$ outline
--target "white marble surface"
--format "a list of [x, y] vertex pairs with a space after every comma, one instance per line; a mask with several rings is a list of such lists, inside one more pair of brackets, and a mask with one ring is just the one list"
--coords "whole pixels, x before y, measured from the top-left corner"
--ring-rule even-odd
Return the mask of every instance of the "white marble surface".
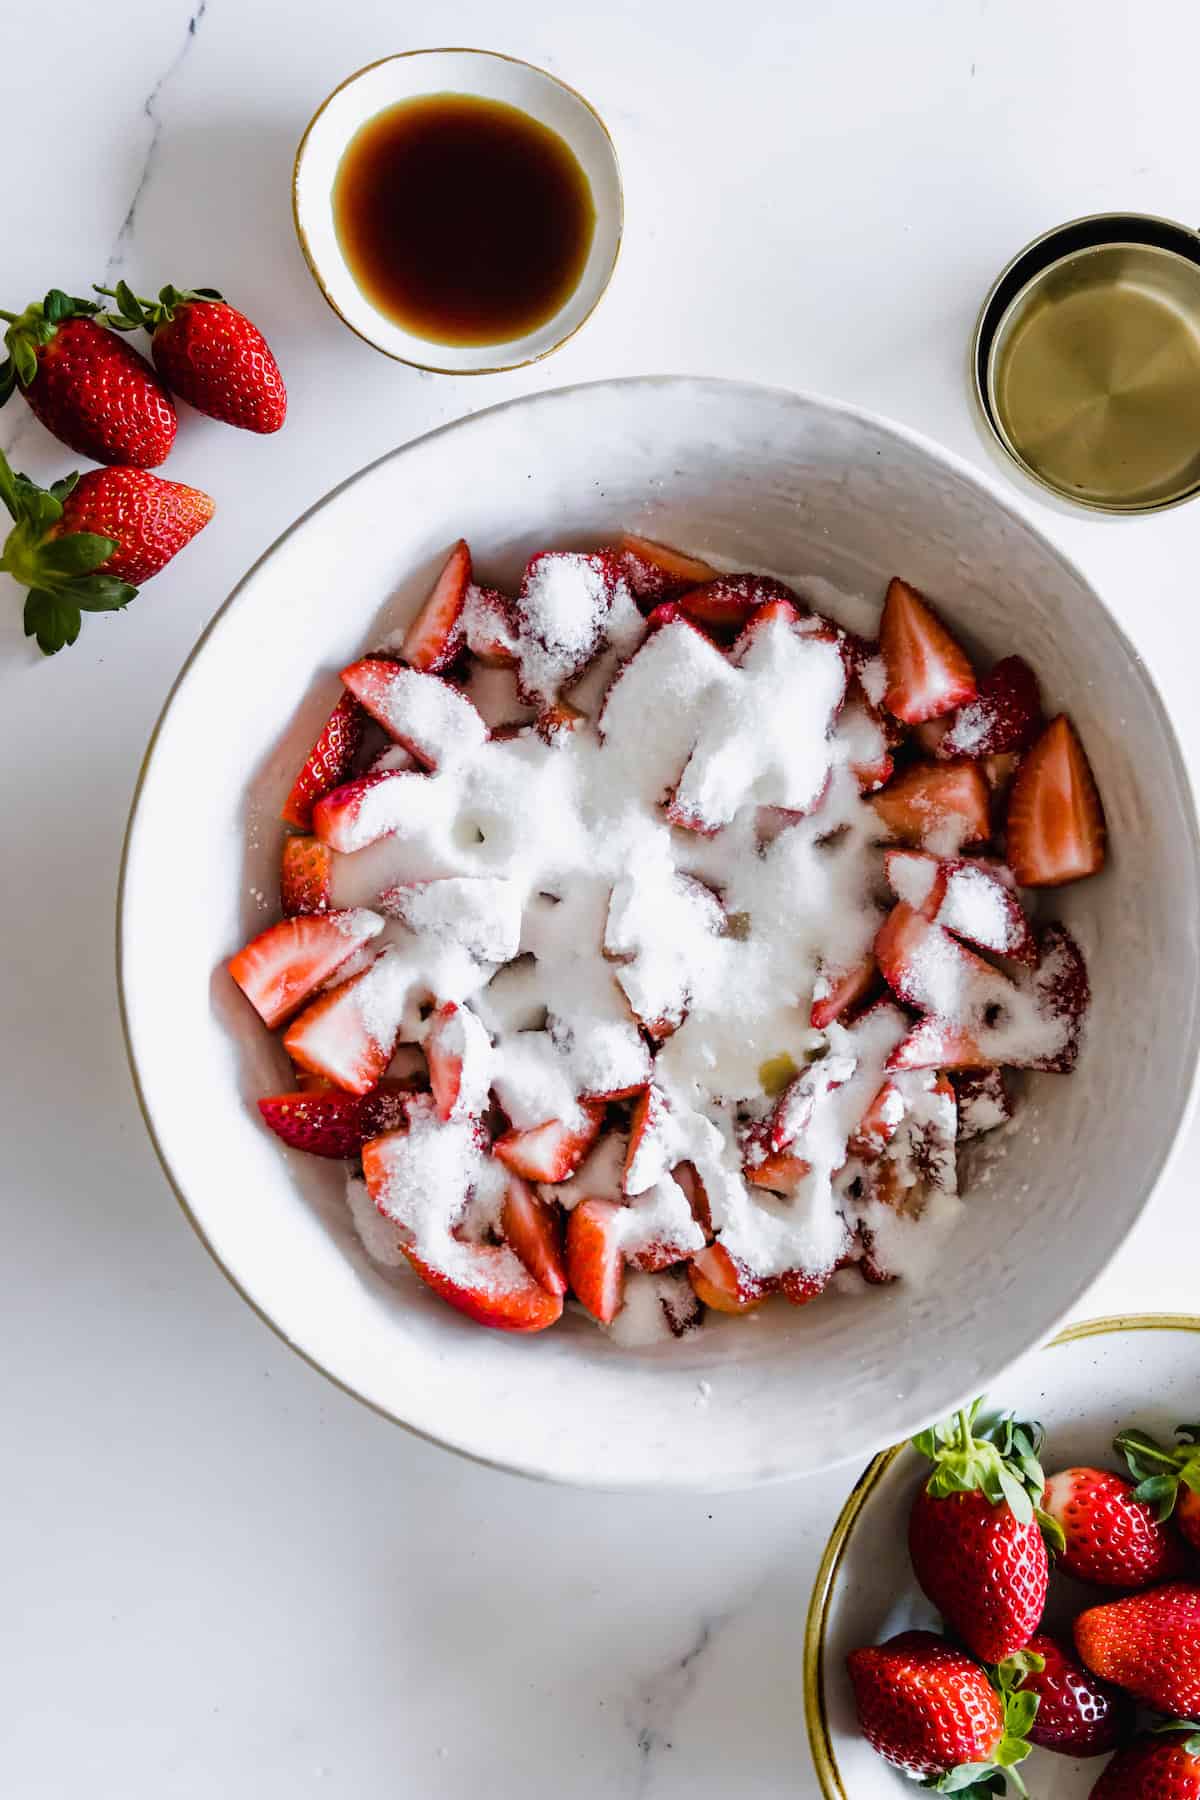
[[[0, 586], [0, 705], [5, 723], [3, 1138], [6, 1148], [0, 1509], [0, 1791], [29, 1800], [121, 1793], [123, 1800], [293, 1800], [332, 1796], [766, 1796], [815, 1793], [800, 1714], [799, 1655], [810, 1576], [849, 1475], [737, 1498], [634, 1500], [552, 1491], [476, 1469], [412, 1440], [336, 1392], [277, 1343], [222, 1281], [176, 1211], [135, 1112], [120, 1043], [112, 962], [112, 911], [121, 832], [141, 752], [170, 680], [202, 624], [250, 559], [327, 486], [400, 440], [512, 393], [612, 373], [682, 368], [816, 388], [886, 411], [983, 460], [964, 394], [964, 345], [983, 288], [1011, 251], [1054, 220], [1113, 205], [1194, 216], [1193, 119], [1200, 18], [1186, 0], [845, 0], [837, 6], [720, 8], [703, 0], [545, 6], [258, 0], [60, 0], [52, 34], [5, 84], [12, 179], [2, 200], [5, 305], [121, 272], [143, 290], [167, 281], [219, 284], [266, 328], [290, 380], [292, 411], [283, 436], [262, 442], [189, 416], [166, 472], [214, 491], [218, 520], [124, 618], [90, 620], [76, 647], [43, 667], [22, 642], [16, 591]], [[388, 50], [441, 42], [490, 45], [548, 65], [585, 90], [613, 127], [627, 178], [627, 242], [611, 293], [587, 331], [540, 368], [479, 381], [432, 379], [387, 363], [341, 328], [312, 287], [292, 238], [287, 187], [293, 146], [319, 98], [345, 73]], [[1200, 771], [1195, 669], [1200, 507], [1126, 523], [1052, 513], [1030, 495], [1027, 509], [1082, 563], [1147, 657]], [[1141, 1226], [1083, 1311], [1197, 1307], [1196, 1133]], [[72, 464], [15, 401], [0, 417], [0, 443], [37, 476]], [[202, 843], [180, 881], [206, 879]]]

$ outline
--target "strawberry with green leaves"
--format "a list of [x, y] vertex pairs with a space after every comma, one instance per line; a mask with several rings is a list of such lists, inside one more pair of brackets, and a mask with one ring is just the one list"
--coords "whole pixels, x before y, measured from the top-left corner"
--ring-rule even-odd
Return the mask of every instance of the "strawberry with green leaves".
[[1057, 1548], [1061, 1534], [1039, 1509], [1045, 1479], [1038, 1457], [1043, 1435], [1037, 1423], [1019, 1423], [1009, 1415], [976, 1432], [980, 1400], [971, 1407], [914, 1439], [914, 1447], [933, 1462], [933, 1471], [914, 1499], [909, 1525], [909, 1552], [919, 1585], [966, 1647], [984, 1662], [999, 1663], [1025, 1647], [1038, 1627], [1045, 1603], [1048, 1580], [1047, 1541]]
[[1180, 1533], [1194, 1549], [1200, 1550], [1200, 1424], [1183, 1424], [1175, 1427], [1176, 1447], [1164, 1448], [1151, 1436], [1137, 1429], [1123, 1430], [1114, 1441], [1114, 1448], [1124, 1459], [1135, 1481], [1134, 1498], [1155, 1507], [1160, 1522], [1173, 1517]]
[[211, 518], [214, 508], [210, 496], [183, 484], [165, 481], [143, 469], [108, 468], [73, 474], [43, 489], [12, 469], [0, 453], [0, 500], [15, 521], [0, 553], [0, 568], [28, 590], [24, 611], [25, 635], [34, 636], [44, 654], [53, 654], [78, 638], [84, 612], [121, 610]]
[[103, 314], [106, 323], [123, 332], [143, 328], [150, 333], [154, 364], [173, 392], [201, 412], [224, 423], [263, 434], [276, 432], [284, 423], [287, 407], [286, 389], [277, 363], [260, 330], [215, 289], [180, 290], [169, 285], [160, 290], [157, 302], [137, 297], [125, 282], [112, 289], [97, 287], [97, 291], [116, 300], [118, 310]]
[[1019, 1687], [1023, 1678], [1040, 1668], [1041, 1658], [1023, 1653], [988, 1671], [935, 1633], [910, 1629], [880, 1645], [855, 1650], [846, 1658], [861, 1730], [876, 1753], [932, 1790], [979, 1800], [1004, 1792], [1007, 1779], [1021, 1796], [1027, 1792], [1015, 1766], [1030, 1753], [1029, 1732], [1038, 1711], [1038, 1696]]
[[170, 452], [177, 427], [177, 414], [163, 381], [133, 347], [99, 321], [97, 304], [52, 288], [41, 302], [32, 303], [21, 315], [0, 311], [9, 326], [4, 336], [8, 357], [0, 366], [0, 406], [18, 389], [42, 424], [70, 449], [99, 463], [144, 468], [157, 467]]

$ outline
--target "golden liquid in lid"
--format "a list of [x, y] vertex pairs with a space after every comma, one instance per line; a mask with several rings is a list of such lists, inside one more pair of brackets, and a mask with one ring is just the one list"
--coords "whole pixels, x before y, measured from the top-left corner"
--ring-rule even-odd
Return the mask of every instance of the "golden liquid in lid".
[[1035, 475], [1065, 495], [1096, 506], [1133, 511], [1169, 504], [1200, 487], [1200, 267], [1174, 252], [1151, 245], [1118, 243], [1076, 251], [1037, 275], [1016, 295], [997, 326], [990, 356], [989, 398], [994, 418], [1012, 453]]

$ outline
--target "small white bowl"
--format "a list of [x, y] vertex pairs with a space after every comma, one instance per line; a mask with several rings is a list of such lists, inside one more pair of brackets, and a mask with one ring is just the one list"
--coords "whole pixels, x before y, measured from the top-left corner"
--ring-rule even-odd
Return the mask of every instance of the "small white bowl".
[[[907, 1553], [907, 1525], [912, 1499], [929, 1466], [906, 1442], [879, 1454], [857, 1482], [833, 1530], [815, 1585], [806, 1631], [804, 1689], [810, 1743], [823, 1800], [902, 1800], [913, 1795], [913, 1783], [876, 1756], [858, 1729], [845, 1658], [850, 1651], [911, 1628], [937, 1629], [937, 1616], [916, 1585]], [[988, 1394], [988, 1408], [1042, 1421], [1047, 1434], [1042, 1459], [1047, 1473], [1080, 1464], [1119, 1467], [1110, 1445], [1119, 1427], [1139, 1425], [1169, 1444], [1175, 1425], [1195, 1416], [1200, 1380], [1200, 1316], [1153, 1314], [1084, 1320], [1020, 1362]], [[1021, 1770], [1031, 1793], [1043, 1800], [1085, 1800], [1104, 1766], [1104, 1758], [1077, 1760], [1036, 1748]], [[1046, 1627], [1070, 1640], [1069, 1619], [1080, 1609], [1112, 1595], [1052, 1576]]]
[[[623, 223], [622, 183], [615, 148], [600, 115], [580, 94], [550, 74], [526, 62], [494, 52], [450, 47], [398, 53], [357, 71], [331, 93], [311, 120], [297, 151], [293, 179], [293, 215], [300, 246], [320, 290], [332, 309], [357, 335], [396, 360], [437, 373], [466, 374], [491, 373], [528, 364], [551, 354], [584, 325], [609, 285], [620, 247]], [[439, 93], [465, 94], [511, 105], [557, 133], [574, 153], [590, 184], [595, 208], [595, 227], [590, 252], [579, 282], [559, 311], [535, 330], [517, 338], [485, 345], [449, 345], [409, 332], [379, 310], [360, 288], [343, 255], [334, 222], [333, 192], [338, 166], [349, 143], [366, 121], [399, 102]]]
[[[201, 638], [164, 709], [139, 782], [124, 859], [119, 940], [124, 1021], [145, 1116], [167, 1172], [201, 1236], [238, 1287], [285, 1338], [349, 1390], [415, 1430], [489, 1462], [556, 1480], [611, 1487], [719, 1489], [801, 1475], [867, 1454], [956, 1407], [1053, 1330], [1105, 1266], [1140, 1215], [1186, 1114], [1200, 1040], [1200, 852], [1189, 783], [1172, 729], [1144, 666], [1081, 574], [1021, 516], [1006, 493], [927, 440], [855, 409], [766, 387], [683, 377], [649, 377], [550, 391], [480, 412], [385, 456], [310, 511], [251, 570]], [[229, 980], [224, 960], [276, 914], [283, 798], [338, 690], [337, 670], [414, 615], [451, 543], [465, 535], [486, 580], [514, 585], [529, 554], [544, 547], [608, 543], [628, 529], [728, 563], [826, 579], [877, 604], [896, 570], [936, 597], [975, 650], [1026, 655], [1039, 673], [1048, 707], [1070, 709], [1091, 755], [1111, 825], [1112, 859], [1101, 876], [1056, 893], [1053, 905], [1089, 949], [1095, 1005], [1077, 1072], [1031, 1078], [1021, 1119], [945, 1245], [934, 1278], [721, 1321], [649, 1355], [623, 1352], [580, 1316], [530, 1340], [482, 1330], [414, 1281], [394, 1282], [368, 1262], [348, 1220], [342, 1167], [286, 1150], [260, 1123], [254, 1098], [290, 1086], [286, 1058]], [[180, 881], [202, 844], [203, 880]]]

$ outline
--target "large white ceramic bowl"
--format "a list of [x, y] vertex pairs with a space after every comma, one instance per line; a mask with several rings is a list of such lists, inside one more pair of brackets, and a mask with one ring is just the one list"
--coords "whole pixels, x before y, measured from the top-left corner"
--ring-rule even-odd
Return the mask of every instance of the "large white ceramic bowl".
[[[1197, 1056], [1200, 871], [1195, 814], [1177, 743], [1145, 669], [1084, 578], [985, 480], [917, 436], [846, 407], [763, 387], [688, 378], [646, 378], [567, 389], [510, 402], [405, 446], [350, 480], [296, 524], [251, 571], [205, 632], [168, 701], [147, 756], [130, 823], [119, 908], [121, 987], [130, 1052], [146, 1118], [168, 1175], [196, 1228], [234, 1283], [283, 1337], [345, 1388], [414, 1430], [486, 1461], [560, 1481], [614, 1486], [722, 1488], [798, 1475], [866, 1454], [951, 1409], [1051, 1331], [1106, 1264], [1141, 1212], [1184, 1118]], [[628, 528], [705, 555], [828, 580], [874, 598], [895, 570], [937, 597], [967, 642], [989, 653], [1020, 651], [1039, 671], [1050, 706], [1070, 708], [1094, 761], [1111, 824], [1112, 862], [1102, 877], [1062, 892], [1061, 911], [1089, 945], [1095, 999], [1088, 1043], [1074, 1077], [1034, 1079], [1024, 1118], [947, 1246], [934, 1287], [893, 1286], [862, 1297], [724, 1321], [651, 1355], [622, 1352], [582, 1318], [528, 1340], [473, 1327], [412, 1282], [399, 1288], [367, 1262], [347, 1221], [340, 1167], [286, 1152], [257, 1119], [253, 1097], [287, 1085], [284, 1057], [226, 977], [223, 960], [264, 922], [260, 893], [274, 901], [281, 835], [279, 804], [336, 691], [336, 670], [416, 609], [451, 541], [465, 534], [487, 578], [511, 583], [533, 549], [608, 541]]]
[[[878, 1454], [856, 1483], [834, 1528], [816, 1581], [808, 1619], [805, 1652], [805, 1704], [811, 1749], [823, 1800], [903, 1800], [914, 1793], [913, 1783], [876, 1756], [858, 1729], [845, 1658], [850, 1651], [911, 1628], [940, 1630], [937, 1614], [916, 1586], [907, 1552], [907, 1523], [914, 1495], [929, 1472], [929, 1464], [905, 1443]], [[1200, 1317], [1154, 1314], [1085, 1320], [1020, 1361], [988, 1394], [988, 1410], [1042, 1421], [1047, 1435], [1042, 1457], [1047, 1474], [1072, 1466], [1093, 1465], [1123, 1470], [1110, 1445], [1118, 1428], [1137, 1425], [1170, 1444], [1175, 1426], [1193, 1414], [1200, 1380]], [[1104, 1765], [1104, 1758], [1075, 1759], [1037, 1748], [1020, 1772], [1037, 1800], [1086, 1800]], [[1069, 1645], [1072, 1619], [1085, 1608], [1120, 1596], [1052, 1573], [1044, 1626]]]

